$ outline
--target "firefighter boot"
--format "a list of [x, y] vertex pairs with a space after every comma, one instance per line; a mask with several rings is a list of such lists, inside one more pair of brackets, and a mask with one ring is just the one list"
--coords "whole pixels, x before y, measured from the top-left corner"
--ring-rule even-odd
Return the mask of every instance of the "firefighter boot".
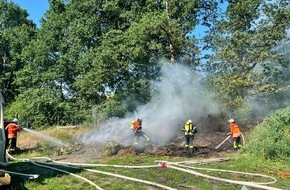
[[186, 157], [189, 158], [191, 157], [190, 150], [188, 149]]
[[7, 149], [7, 152], [10, 153], [12, 152], [12, 147], [10, 143]]
[[192, 157], [193, 153], [193, 147], [190, 147], [189, 152], [189, 156]]
[[236, 141], [234, 141], [234, 146], [233, 144], [234, 149], [237, 149], [238, 147]]
[[185, 144], [186, 157], [189, 157], [189, 145], [187, 144]]
[[14, 148], [12, 149], [11, 150], [11, 154], [15, 154], [15, 148]]

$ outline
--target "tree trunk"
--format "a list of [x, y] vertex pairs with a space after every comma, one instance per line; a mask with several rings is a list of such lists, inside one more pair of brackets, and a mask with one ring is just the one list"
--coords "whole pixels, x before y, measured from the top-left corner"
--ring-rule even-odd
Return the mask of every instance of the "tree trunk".
[[[172, 41], [169, 37], [170, 49], [170, 60], [171, 64], [175, 64], [175, 52], [174, 47], [172, 43]], [[166, 0], [166, 12], [168, 20], [168, 24], [170, 20], [168, 12], [168, 0]], [[170, 29], [170, 24], [169, 26], [169, 31]]]

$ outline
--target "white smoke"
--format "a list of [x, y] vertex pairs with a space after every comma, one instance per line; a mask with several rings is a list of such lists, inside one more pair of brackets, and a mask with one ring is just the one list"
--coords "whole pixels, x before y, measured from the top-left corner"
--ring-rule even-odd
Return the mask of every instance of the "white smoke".
[[112, 118], [105, 123], [99, 126], [94, 130], [84, 135], [81, 140], [85, 143], [89, 143], [102, 144], [112, 140], [124, 145], [130, 145], [134, 140], [134, 136], [130, 126], [132, 120], [135, 120], [140, 117], [143, 118], [143, 131], [149, 136], [151, 141], [158, 144], [163, 145], [169, 142], [172, 138], [177, 136], [180, 133], [185, 122], [190, 118], [196, 125], [199, 121], [200, 117], [209, 114], [217, 113], [219, 109], [217, 105], [210, 99], [210, 94], [205, 92], [202, 85], [202, 77], [187, 67], [179, 64], [174, 65], [167, 63], [162, 66], [161, 73], [162, 73], [160, 81], [152, 81], [152, 84], [156, 90], [151, 101], [145, 105], [139, 106], [136, 110], [136, 112], [129, 115], [125, 118]]

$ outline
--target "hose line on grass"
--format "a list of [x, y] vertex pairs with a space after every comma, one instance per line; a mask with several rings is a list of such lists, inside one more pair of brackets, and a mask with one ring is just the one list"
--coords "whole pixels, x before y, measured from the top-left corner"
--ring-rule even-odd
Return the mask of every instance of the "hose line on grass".
[[[176, 165], [187, 168], [200, 170], [213, 171], [219, 171], [229, 173], [241, 174], [255, 176], [267, 178], [269, 178], [273, 181], [265, 182], [255, 182], [258, 184], [273, 184], [277, 182], [277, 179], [273, 177], [267, 175], [252, 173], [242, 172], [230, 170], [218, 169], [208, 168], [204, 168], [189, 166], [184, 166], [187, 164], [206, 164], [213, 163], [213, 161], [217, 162], [222, 162], [230, 159], [226, 159], [212, 160], [211, 159], [207, 161], [200, 160], [202, 161], [191, 161], [175, 162], [170, 162], [175, 164], [173, 165]], [[160, 163], [167, 162], [165, 161], [156, 161], [154, 162]]]
[[99, 190], [103, 190], [103, 189], [94, 183], [90, 180], [88, 180], [88, 179], [76, 174], [63, 170], [53, 167], [48, 166], [44, 164], [40, 164], [33, 161], [29, 161], [33, 164], [37, 166], [38, 166], [54, 170], [68, 174], [83, 180], [84, 181], [95, 187], [95, 188]]
[[[84, 180], [85, 181], [96, 188], [96, 189], [100, 190], [104, 190], [103, 189], [91, 181], [86, 178], [85, 178], [81, 176], [67, 171], [56, 168], [51, 167], [41, 164], [35, 162], [29, 159], [18, 159], [12, 156], [7, 152], [6, 152], [9, 158], [13, 160], [18, 161], [29, 162], [37, 166], [46, 168], [54, 170], [68, 174], [80, 179]], [[50, 158], [46, 157], [36, 157], [33, 159], [44, 159], [51, 160]], [[24, 175], [28, 175], [26, 174], [21, 174]]]
[[[160, 184], [155, 182], [151, 182], [149, 181], [136, 178], [129, 177], [122, 175], [117, 174], [109, 172], [106, 172], [98, 170], [89, 169], [85, 169], [86, 171], [103, 174], [129, 180], [142, 183], [153, 186], [168, 190], [176, 190], [175, 188], [171, 188], [171, 187]], [[161, 167], [157, 165], [141, 166], [134, 166], [116, 165], [98, 164], [89, 164], [75, 163], [71, 163], [61, 162], [61, 166], [70, 167], [72, 166], [70, 165], [77, 166], [90, 166], [99, 167], [97, 166], [106, 167], [110, 167], [125, 168], [138, 169], [158, 167], [158, 168]], [[55, 164], [59, 165], [60, 163], [52, 160], [53, 163], [42, 163], [40, 164], [51, 165], [55, 165]]]
[[[166, 163], [167, 167], [170, 168], [188, 173], [198, 176], [206, 178], [229, 183], [234, 184], [243, 185], [257, 188], [261, 189], [270, 190], [280, 190], [282, 189], [267, 186], [263, 185], [260, 184], [262, 183], [253, 182], [249, 182], [243, 181], [233, 180], [222, 178], [216, 177], [201, 173], [189, 169], [185, 169], [182, 167], [187, 167], [173, 162], [161, 161], [155, 161], [158, 163]], [[234, 171], [220, 170], [216, 169], [212, 169], [212, 171], [221, 171], [225, 172], [225, 171], [233, 173], [235, 173]], [[274, 178], [273, 178], [269, 176], [258, 174], [251, 174], [256, 176], [258, 175], [269, 178], [274, 179]], [[196, 167], [192, 167], [191, 169], [197, 169]], [[250, 173], [247, 173], [248, 176]], [[240, 173], [242, 172], [238, 172], [236, 173]], [[275, 183], [277, 180], [275, 179]], [[273, 183], [272, 181], [271, 183]]]
[[[187, 162], [177, 162], [159, 161], [155, 161], [158, 163], [168, 163], [168, 165], [171, 165], [170, 168], [193, 174], [198, 176], [205, 177], [211, 179], [217, 180], [234, 184], [245, 185], [257, 188], [261, 188], [267, 190], [279, 190], [278, 188], [268, 187], [270, 186], [265, 186], [265, 184], [272, 184], [277, 182], [277, 180], [273, 177], [261, 174], [249, 173], [236, 171], [228, 170], [205, 168], [193, 167], [181, 165], [180, 163], [189, 163]], [[242, 174], [261, 177], [273, 179], [269, 182], [252, 182], [233, 180], [215, 177], [190, 170], [181, 168], [182, 167], [184, 167], [192, 169], [204, 170], [213, 171], [217, 171], [231, 173]], [[161, 167], [157, 165], [137, 166], [116, 165], [102, 164], [92, 164], [78, 163], [62, 162], [51, 160], [52, 162], [60, 164], [66, 164], [75, 166], [79, 166], [100, 167], [105, 167], [132, 168], [136, 169], [139, 168], [146, 168]], [[218, 161], [224, 161], [227, 159], [223, 159], [221, 160], [215, 160]], [[215, 161], [211, 160], [208, 162], [211, 163]], [[201, 161], [201, 163], [206, 163], [206, 161]], [[98, 173], [102, 172], [103, 171], [98, 171]], [[176, 166], [171, 166], [174, 165]], [[127, 179], [129, 178], [124, 178]], [[135, 179], [138, 180], [140, 179]]]
[[[192, 167], [183, 165], [180, 163], [191, 163], [189, 162], [178, 162], [158, 161], [154, 161], [157, 163], [161, 163], [166, 165], [166, 167], [181, 171], [205, 178], [224, 182], [234, 184], [243, 185], [256, 188], [268, 190], [280, 190], [282, 189], [267, 186], [262, 184], [272, 184], [278, 181], [273, 177], [261, 174], [249, 173], [236, 171], [219, 169], [206, 168]], [[199, 170], [218, 171], [222, 172], [242, 174], [263, 177], [273, 179], [269, 182], [252, 182], [233, 180], [212, 176], [194, 171], [192, 169]], [[56, 164], [60, 164], [64, 166], [72, 166], [70, 165], [76, 166], [99, 167], [107, 167], [130, 168], [140, 168], [138, 169], [146, 168], [161, 167], [157, 165], [137, 166], [116, 165], [102, 164], [95, 164], [75, 163], [63, 162], [55, 161], [47, 157], [33, 157], [36, 159], [45, 159], [46, 161], [50, 161]], [[155, 186], [166, 189], [173, 190], [173, 188], [162, 185], [157, 183], [130, 177], [120, 175], [108, 172], [98, 171], [100, 170], [85, 169], [88, 171], [117, 177], [130, 180], [139, 182]], [[23, 161], [29, 161], [33, 164], [63, 172], [77, 177], [78, 175], [62, 170], [44, 165], [48, 165], [48, 163], [44, 163], [38, 164], [30, 160], [33, 158], [32, 158], [28, 159], [23, 159]], [[90, 183], [88, 179], [78, 176], [82, 179]], [[102, 189], [94, 184], [94, 187]], [[203, 163], [205, 162], [200, 162]]]
[[259, 177], [269, 178], [273, 181], [265, 182], [256, 182], [254, 183], [265, 185], [269, 184], [273, 184], [277, 182], [277, 179], [273, 177], [261, 174], [257, 174], [253, 173], [242, 172], [230, 170], [215, 169], [211, 168], [201, 168], [189, 166], [182, 166], [182, 167], [198, 170], [215, 171], [223, 172], [228, 173], [242, 174], [247, 175]]
[[173, 188], [160, 184], [153, 182], [148, 181], [135, 178], [123, 176], [123, 175], [116, 174], [108, 172], [101, 171], [97, 170], [90, 169], [86, 169], [86, 170], [91, 172], [98, 173], [102, 174], [116, 177], [125, 179], [138, 182], [147, 184], [153, 186], [159, 187], [163, 189], [170, 190], [175, 190], [177, 189]]
[[256, 182], [254, 183], [261, 184], [265, 184], [263, 185], [269, 184], [273, 184], [277, 182], [277, 179], [273, 177], [261, 174], [252, 173], [242, 172], [230, 170], [219, 169], [207, 168], [203, 168], [188, 166], [181, 165], [176, 163], [174, 163], [174, 165], [183, 167], [191, 169], [201, 170], [212, 171], [218, 171], [228, 173], [242, 174], [247, 175], [259, 177], [269, 178], [273, 181], [265, 182]]
[[94, 164], [78, 163], [64, 162], [56, 161], [52, 160], [52, 162], [61, 164], [65, 164], [70, 165], [77, 166], [94, 167], [108, 167], [125, 168], [137, 169], [148, 168], [152, 168], [161, 167], [157, 165], [153, 165], [137, 166], [121, 165], [117, 165], [101, 164]]
[[[117, 165], [97, 164], [74, 163], [72, 163], [55, 161], [48, 157], [33, 157], [29, 159], [22, 159], [19, 161], [28, 161], [35, 165], [58, 171], [72, 175], [85, 181], [96, 187], [98, 189], [103, 189], [98, 186], [89, 180], [83, 177], [64, 170], [61, 170], [57, 168], [49, 166], [46, 166], [50, 164], [48, 163], [43, 163], [32, 161], [32, 159], [43, 159], [54, 163], [59, 164], [62, 166], [67, 166], [71, 167], [71, 165], [76, 166], [95, 166], [108, 167], [129, 168], [139, 169], [146, 168], [161, 167], [157, 165], [141, 166], [135, 166]], [[139, 179], [138, 178], [134, 178], [121, 175], [108, 172], [98, 171], [100, 170], [84, 169], [90, 172], [98, 173], [102, 174], [116, 177], [125, 179], [142, 183], [157, 187], [168, 190], [176, 190], [176, 189], [160, 184], [153, 182], [148, 181]], [[10, 158], [14, 160], [20, 160], [15, 158], [10, 155], [9, 156]]]
[[39, 177], [39, 175], [37, 174], [27, 174], [16, 172], [14, 172], [6, 170], [0, 170], [0, 172], [2, 172], [14, 175], [23, 177], [27, 177], [29, 179], [35, 179]]

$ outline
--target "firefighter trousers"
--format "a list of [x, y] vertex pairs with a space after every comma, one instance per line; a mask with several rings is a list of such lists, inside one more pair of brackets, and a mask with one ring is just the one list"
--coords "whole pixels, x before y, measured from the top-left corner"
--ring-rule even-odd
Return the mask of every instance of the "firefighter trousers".
[[185, 135], [185, 147], [191, 149], [193, 149], [194, 148], [193, 143], [194, 136], [192, 135]]
[[16, 149], [16, 144], [17, 138], [9, 138], [8, 141], [8, 152], [14, 152]]

